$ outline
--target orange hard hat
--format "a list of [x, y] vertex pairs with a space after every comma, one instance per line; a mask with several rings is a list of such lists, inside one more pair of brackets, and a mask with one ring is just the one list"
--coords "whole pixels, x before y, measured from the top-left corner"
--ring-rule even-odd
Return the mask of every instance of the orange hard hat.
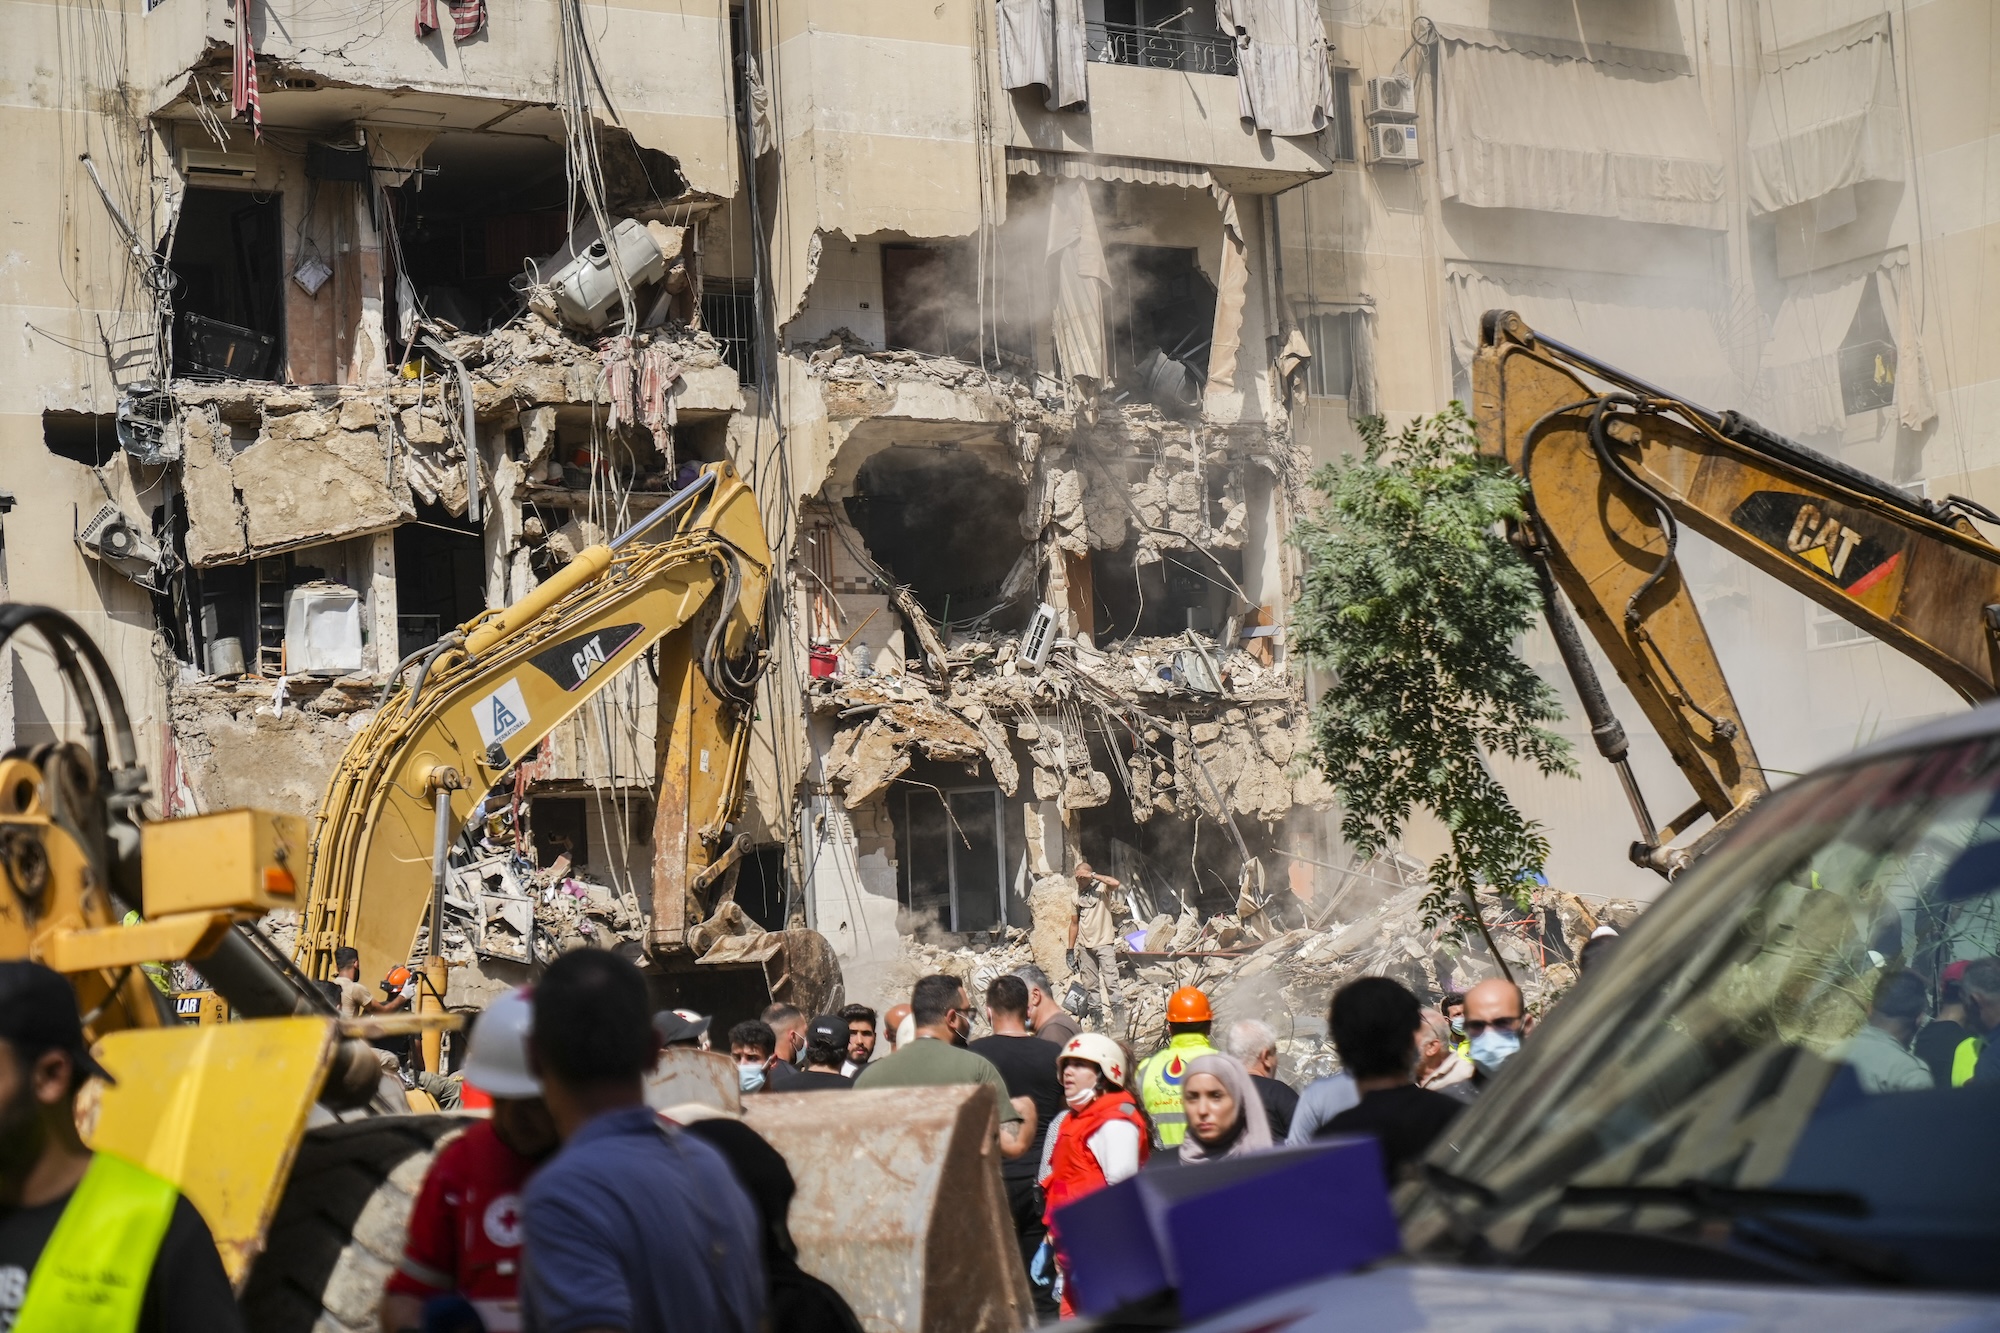
[[1185, 986], [1174, 991], [1169, 1000], [1167, 1008], [1167, 1020], [1171, 1023], [1198, 1023], [1213, 1021], [1208, 996], [1198, 987]]
[[390, 970], [385, 979], [388, 985], [395, 988], [400, 988], [410, 980], [412, 974], [409, 968], [405, 966], [399, 965]]

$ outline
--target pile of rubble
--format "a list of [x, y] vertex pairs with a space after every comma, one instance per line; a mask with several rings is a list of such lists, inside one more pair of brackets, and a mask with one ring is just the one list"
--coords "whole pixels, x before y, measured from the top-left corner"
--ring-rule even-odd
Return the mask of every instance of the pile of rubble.
[[526, 965], [581, 947], [616, 947], [619, 943], [644, 941], [648, 922], [639, 899], [632, 892], [586, 879], [574, 870], [567, 854], [557, 856], [550, 866], [539, 868], [511, 849], [496, 848], [454, 867], [446, 883], [443, 955], [455, 964], [494, 959]]
[[[1026, 747], [1034, 796], [1075, 810], [1104, 805], [1120, 782], [1139, 822], [1159, 813], [1224, 818], [1225, 811], [1275, 822], [1296, 804], [1325, 808], [1331, 795], [1315, 773], [1293, 771], [1293, 760], [1308, 744], [1306, 713], [1286, 676], [1248, 651], [1220, 652], [1199, 635], [1127, 640], [1107, 650], [1065, 640], [1039, 670], [1021, 662], [1019, 633], [955, 634], [941, 655], [944, 687], [911, 674], [840, 673], [812, 683], [808, 704], [816, 714], [849, 724], [838, 733], [823, 770], [853, 810], [906, 771], [915, 757], [989, 766], [997, 785], [1010, 797], [1019, 790], [1021, 776], [1008, 733]], [[1099, 767], [1108, 746], [1124, 761]]]

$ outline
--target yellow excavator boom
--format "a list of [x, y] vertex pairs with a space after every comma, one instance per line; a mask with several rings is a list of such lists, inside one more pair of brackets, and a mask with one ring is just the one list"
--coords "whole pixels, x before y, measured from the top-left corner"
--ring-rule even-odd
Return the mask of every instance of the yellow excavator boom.
[[653, 950], [674, 950], [707, 914], [704, 871], [731, 852], [730, 828], [740, 812], [754, 688], [764, 642], [764, 611], [771, 561], [755, 497], [728, 463], [707, 465], [699, 479], [610, 544], [591, 547], [515, 604], [468, 621], [412, 663], [414, 681], [388, 696], [346, 751], [315, 818], [297, 961], [311, 977], [331, 978], [336, 948], [355, 947], [365, 976], [379, 976], [405, 960], [443, 882], [434, 872], [477, 803], [508, 770], [622, 670], [659, 644], [661, 787], [651, 909]]
[[[1618, 768], [1642, 830], [1634, 861], [1671, 875], [1769, 789], [1769, 785], [1676, 558], [1678, 525], [1685, 525], [1929, 668], [1970, 702], [2000, 694], [2000, 553], [1966, 517], [2000, 518], [1959, 497], [1930, 502], [1784, 438], [1733, 411], [1716, 412], [1667, 392], [1533, 330], [1512, 312], [1488, 312], [1471, 380], [1480, 453], [1505, 462], [1528, 485], [1528, 516], [1514, 534], [1542, 575], [1552, 633], [1583, 699], [1600, 752]], [[1694, 789], [1696, 803], [1663, 825], [1656, 825], [1626, 762], [1626, 741], [1555, 588], [1560, 587]], [[1673, 844], [1706, 814], [1716, 823], [1693, 845]]]

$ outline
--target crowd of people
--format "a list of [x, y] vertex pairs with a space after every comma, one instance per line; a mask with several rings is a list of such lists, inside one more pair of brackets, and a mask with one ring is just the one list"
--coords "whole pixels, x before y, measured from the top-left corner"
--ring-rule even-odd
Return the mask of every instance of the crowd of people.
[[[1391, 977], [1359, 977], [1333, 993], [1325, 1019], [1342, 1071], [1295, 1088], [1281, 1079], [1278, 1037], [1269, 1022], [1244, 1017], [1218, 1033], [1210, 996], [1191, 986], [1170, 995], [1164, 1044], [1141, 1056], [1107, 1034], [1083, 1030], [1036, 966], [993, 978], [976, 997], [954, 975], [927, 975], [885, 1013], [860, 1004], [812, 1017], [779, 1003], [722, 1034], [691, 1010], [653, 1011], [640, 969], [612, 951], [578, 950], [553, 961], [530, 990], [506, 994], [477, 1018], [461, 1078], [488, 1112], [448, 1139], [429, 1167], [379, 1308], [385, 1333], [509, 1333], [513, 1330], [791, 1330], [857, 1333], [861, 1325], [837, 1290], [801, 1268], [787, 1219], [796, 1184], [784, 1158], [738, 1114], [649, 1107], [645, 1080], [666, 1047], [726, 1048], [743, 1097], [963, 1085], [992, 1089], [996, 1153], [1022, 1264], [1040, 1319], [1074, 1312], [1062, 1223], [1066, 1206], [1145, 1171], [1185, 1169], [1334, 1136], [1366, 1136], [1379, 1144], [1385, 1183], [1402, 1180], [1520, 1049], [1533, 1023], [1513, 982], [1490, 978], [1431, 1006]], [[0, 963], [0, 1333], [79, 1327], [153, 1330], [238, 1329], [243, 1323], [205, 1224], [172, 1184], [81, 1142], [74, 1105], [80, 1086], [97, 1074], [67, 981], [36, 963]], [[2000, 959], [1953, 963], [1940, 978], [1943, 1003], [1930, 1015], [1927, 987], [1911, 973], [1885, 975], [1875, 987], [1867, 1024], [1835, 1052], [1868, 1092], [1948, 1086], [1997, 1077], [1987, 1035], [2000, 1027]], [[348, 975], [339, 987], [344, 1011], [385, 1012], [407, 998], [393, 985], [379, 1002]], [[1108, 884], [1082, 868], [1077, 956], [1092, 947], [1082, 919]], [[1592, 939], [1582, 964], [1592, 970], [1619, 941], [1609, 930]]]

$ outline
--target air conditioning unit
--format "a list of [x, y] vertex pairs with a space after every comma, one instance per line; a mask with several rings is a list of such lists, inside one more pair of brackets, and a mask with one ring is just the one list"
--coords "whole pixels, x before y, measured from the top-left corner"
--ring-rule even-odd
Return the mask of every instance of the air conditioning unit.
[[1417, 127], [1413, 124], [1383, 124], [1370, 125], [1367, 130], [1371, 147], [1370, 162], [1408, 166], [1420, 164]]
[[201, 175], [224, 176], [241, 179], [253, 178], [257, 172], [257, 159], [254, 150], [223, 150], [210, 147], [181, 147], [177, 153], [179, 169], [186, 175]]
[[1416, 91], [1413, 78], [1407, 74], [1371, 78], [1367, 81], [1366, 116], [1370, 121], [1381, 120], [1410, 121], [1417, 117]]
[[155, 586], [161, 558], [159, 547], [146, 537], [140, 525], [126, 516], [114, 504], [104, 503], [76, 536], [77, 542], [87, 554], [110, 564], [142, 586], [158, 590]]
[[1038, 670], [1045, 665], [1057, 637], [1058, 623], [1058, 610], [1049, 603], [1042, 601], [1022, 637], [1019, 653], [1019, 661]]

